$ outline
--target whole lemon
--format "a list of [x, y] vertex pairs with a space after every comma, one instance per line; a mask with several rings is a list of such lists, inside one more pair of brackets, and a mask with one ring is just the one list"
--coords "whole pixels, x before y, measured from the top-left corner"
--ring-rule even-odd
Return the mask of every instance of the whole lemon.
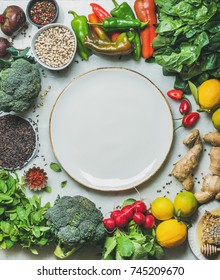
[[192, 216], [195, 212], [197, 208], [197, 201], [193, 193], [192, 193], [188, 191], [183, 191], [176, 195], [174, 202], [175, 213], [177, 213], [180, 211], [181, 211], [180, 216], [183, 217], [188, 217]]
[[151, 207], [151, 211], [154, 217], [158, 220], [162, 221], [167, 220], [173, 217], [174, 213], [174, 206], [172, 201], [166, 197], [158, 197], [152, 202]]
[[212, 115], [212, 122], [214, 127], [219, 131], [220, 131], [220, 108], [217, 109], [217, 111], [216, 109]]
[[207, 80], [200, 85], [198, 89], [198, 98], [199, 104], [201, 107], [201, 108], [210, 110], [211, 109], [220, 102], [220, 81], [216, 79], [210, 79], [208, 80]]
[[187, 234], [187, 226], [181, 221], [179, 222], [175, 219], [168, 219], [170, 220], [163, 221], [157, 226], [156, 231], [156, 238], [159, 245], [165, 248], [169, 248], [176, 247], [180, 245], [186, 240]]

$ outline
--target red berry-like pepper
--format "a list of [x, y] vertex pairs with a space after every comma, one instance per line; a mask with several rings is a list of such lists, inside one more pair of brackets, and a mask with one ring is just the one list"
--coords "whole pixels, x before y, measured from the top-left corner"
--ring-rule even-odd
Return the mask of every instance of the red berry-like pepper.
[[200, 116], [198, 112], [192, 112], [188, 114], [183, 117], [182, 121], [182, 125], [187, 128], [193, 126], [198, 120]]
[[181, 90], [175, 89], [171, 89], [173, 90], [169, 90], [167, 93], [167, 94], [171, 99], [176, 100], [181, 100], [183, 97], [183, 91]]
[[179, 112], [183, 115], [185, 115], [189, 113], [191, 108], [191, 106], [190, 102], [186, 99], [184, 99], [181, 103], [179, 107]]

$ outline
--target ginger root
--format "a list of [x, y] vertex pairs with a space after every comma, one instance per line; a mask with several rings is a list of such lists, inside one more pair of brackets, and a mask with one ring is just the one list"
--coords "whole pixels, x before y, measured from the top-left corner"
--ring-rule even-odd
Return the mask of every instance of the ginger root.
[[218, 200], [220, 200], [220, 133], [218, 132], [209, 132], [203, 136], [203, 140], [208, 143], [209, 143], [213, 146], [212, 147], [210, 151], [210, 161], [209, 170], [214, 174], [207, 174], [204, 179], [202, 187], [200, 191], [194, 194], [198, 202], [202, 204], [214, 198]]
[[180, 159], [175, 165], [171, 173], [178, 181], [182, 183], [184, 189], [188, 191], [192, 190], [194, 186], [194, 182], [192, 174], [195, 168], [198, 166], [201, 154], [203, 149], [202, 140], [200, 136], [199, 130], [195, 129], [191, 131], [191, 133], [184, 139], [183, 144], [184, 144], [190, 149], [183, 158]]
[[198, 202], [202, 204], [203, 203], [205, 203], [213, 198], [220, 200], [220, 177], [215, 175], [207, 174], [204, 179], [202, 189], [201, 187], [201, 191], [197, 192], [194, 193], [195, 196]]
[[216, 132], [218, 131], [214, 132], [210, 132], [204, 135], [203, 138], [204, 141], [211, 144], [213, 146], [220, 146], [220, 132]]
[[220, 133], [218, 132], [209, 132], [203, 136], [203, 140], [208, 143], [209, 143], [213, 146], [210, 151], [210, 163], [209, 170], [215, 175], [219, 175], [220, 177]]
[[220, 176], [220, 147], [212, 147], [210, 151], [210, 161], [209, 170], [215, 175], [216, 175]]

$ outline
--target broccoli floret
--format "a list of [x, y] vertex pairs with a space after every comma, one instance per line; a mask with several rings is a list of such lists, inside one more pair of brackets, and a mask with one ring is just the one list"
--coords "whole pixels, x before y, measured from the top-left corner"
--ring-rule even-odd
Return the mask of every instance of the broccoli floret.
[[46, 217], [52, 233], [57, 241], [57, 246], [54, 252], [55, 255], [60, 258], [65, 258], [71, 255], [77, 250], [87, 244], [97, 245], [105, 236], [105, 229], [102, 222], [103, 216], [100, 210], [96, 208], [96, 206], [93, 202], [86, 198], [81, 196], [65, 196], [61, 198], [59, 196], [55, 201], [54, 206], [49, 209], [46, 214]]
[[41, 79], [39, 70], [35, 64], [32, 64], [26, 60], [21, 58], [14, 61], [11, 65], [11, 67], [1, 71], [0, 74], [0, 111], [8, 112], [12, 111], [17, 112], [23, 112], [29, 109], [32, 104], [38, 95], [41, 89]]

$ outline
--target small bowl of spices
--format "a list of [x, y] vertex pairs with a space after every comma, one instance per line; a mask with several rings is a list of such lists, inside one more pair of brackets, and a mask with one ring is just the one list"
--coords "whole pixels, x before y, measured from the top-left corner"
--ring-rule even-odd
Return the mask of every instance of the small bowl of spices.
[[48, 24], [53, 23], [57, 20], [59, 13], [59, 7], [56, 1], [54, 0], [30, 0], [28, 4], [26, 10], [26, 14], [29, 22], [34, 25], [40, 28]]
[[76, 36], [73, 30], [66, 26], [62, 24], [58, 23], [53, 23], [45, 26], [39, 29], [35, 34], [32, 39], [31, 46], [33, 54], [37, 62], [47, 69], [54, 70], [61, 70], [67, 67], [72, 61], [75, 55], [77, 47], [77, 43]]

